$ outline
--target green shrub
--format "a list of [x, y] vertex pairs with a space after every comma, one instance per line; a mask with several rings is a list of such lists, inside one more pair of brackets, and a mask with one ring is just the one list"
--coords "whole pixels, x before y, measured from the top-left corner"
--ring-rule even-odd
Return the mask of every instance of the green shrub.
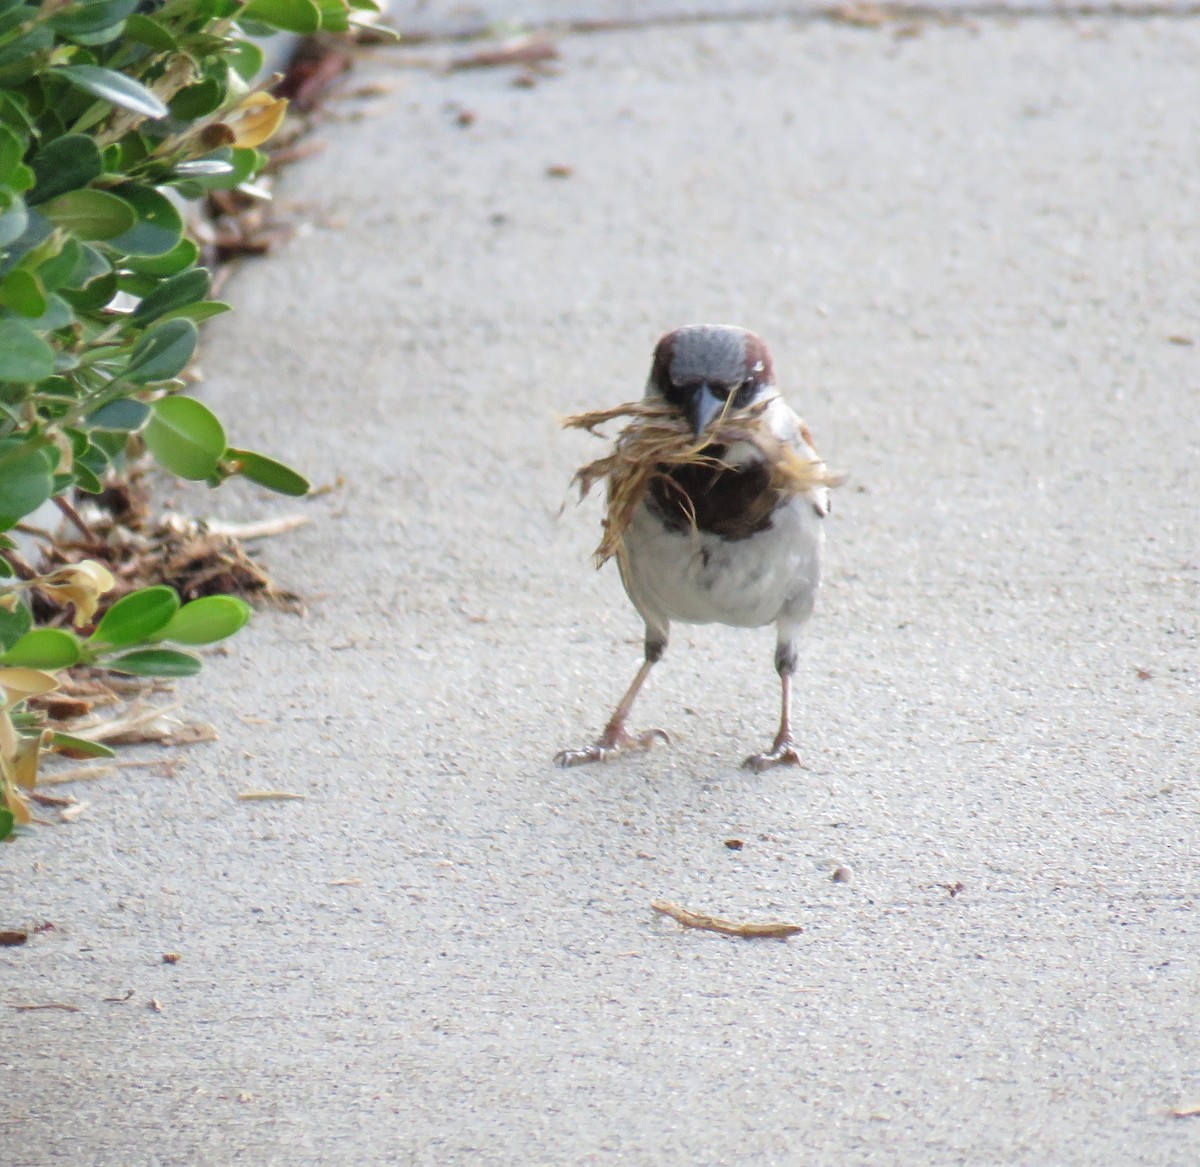
[[234, 632], [250, 613], [241, 602], [220, 596], [182, 606], [171, 589], [146, 588], [117, 602], [90, 635], [31, 627], [29, 589], [76, 586], [75, 621], [104, 590], [104, 579], [18, 581], [5, 555], [16, 546], [4, 533], [45, 502], [75, 490], [97, 494], [108, 471], [120, 466], [135, 434], [168, 472], [215, 485], [236, 473], [283, 494], [304, 495], [309, 486], [301, 475], [268, 456], [228, 445], [224, 426], [203, 403], [180, 394], [181, 375], [196, 351], [199, 324], [229, 307], [208, 297], [210, 282], [174, 197], [193, 199], [252, 180], [266, 160], [258, 148], [281, 123], [287, 103], [250, 88], [263, 67], [263, 51], [250, 39], [277, 31], [347, 31], [361, 12], [378, 12], [374, 0], [49, 0], [39, 4], [0, 0], [0, 574], [0, 780], [0, 839], [23, 817], [18, 787], [31, 785], [40, 753], [57, 747], [23, 702], [54, 684], [53, 670], [87, 662], [142, 675], [184, 676], [200, 667], [197, 657], [159, 643], [203, 644]]

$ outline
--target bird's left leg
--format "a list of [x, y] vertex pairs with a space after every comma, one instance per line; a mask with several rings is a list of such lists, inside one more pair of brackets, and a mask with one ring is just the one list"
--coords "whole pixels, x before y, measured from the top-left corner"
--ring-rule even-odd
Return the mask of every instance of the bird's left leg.
[[797, 657], [795, 639], [778, 642], [775, 657], [775, 664], [781, 680], [782, 708], [780, 726], [771, 751], [749, 756], [743, 764], [744, 768], [760, 772], [777, 765], [802, 765], [797, 745], [792, 733], [791, 720], [791, 680], [796, 669]]
[[652, 629], [647, 625], [644, 662], [614, 712], [597, 742], [591, 746], [578, 749], [561, 750], [555, 757], [555, 764], [566, 767], [597, 761], [605, 761], [622, 751], [650, 749], [657, 739], [669, 744], [669, 736], [662, 729], [654, 729], [638, 734], [631, 733], [625, 728], [635, 700], [654, 665], [664, 653], [667, 642], [667, 632]]

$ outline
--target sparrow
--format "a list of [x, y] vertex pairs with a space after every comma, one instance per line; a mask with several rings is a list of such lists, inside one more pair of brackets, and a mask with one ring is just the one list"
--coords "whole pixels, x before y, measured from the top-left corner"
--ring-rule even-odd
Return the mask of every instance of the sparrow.
[[761, 336], [737, 326], [703, 324], [680, 327], [658, 340], [643, 399], [646, 403], [669, 406], [689, 424], [698, 441], [731, 409], [760, 406], [762, 420], [772, 434], [821, 471], [812, 489], [790, 495], [775, 489], [763, 452], [749, 441], [709, 446], [704, 463], [659, 467], [632, 517], [618, 561], [624, 590], [645, 624], [644, 661], [596, 743], [588, 747], [559, 751], [554, 761], [564, 767], [609, 759], [620, 751], [649, 749], [656, 740], [670, 740], [661, 729], [635, 734], [626, 727], [635, 699], [667, 647], [672, 621], [751, 628], [774, 625], [778, 635], [773, 661], [781, 683], [781, 719], [771, 749], [746, 758], [744, 766], [755, 771], [802, 762], [791, 719], [791, 684], [797, 665], [797, 638], [812, 613], [821, 581], [823, 521], [829, 511], [829, 481], [808, 428], [778, 394], [771, 354]]

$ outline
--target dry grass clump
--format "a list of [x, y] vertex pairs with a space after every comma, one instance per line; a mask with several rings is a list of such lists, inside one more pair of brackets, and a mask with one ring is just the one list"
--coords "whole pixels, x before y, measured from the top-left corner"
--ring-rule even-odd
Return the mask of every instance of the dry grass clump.
[[822, 462], [803, 458], [790, 444], [769, 431], [764, 415], [770, 401], [762, 401], [741, 410], [727, 407], [699, 439], [685, 418], [673, 407], [665, 403], [639, 401], [565, 417], [561, 423], [564, 428], [584, 429], [603, 438], [598, 427], [619, 417], [631, 418], [615, 439], [612, 452], [579, 468], [572, 481], [579, 486], [581, 500], [599, 480], [608, 479], [608, 494], [603, 536], [593, 555], [598, 569], [610, 558], [624, 554], [624, 538], [636, 510], [654, 478], [665, 478], [671, 469], [687, 465], [708, 467], [715, 470], [735, 468], [710, 451], [739, 442], [748, 442], [760, 452], [771, 473], [770, 488], [784, 499], [824, 486], [837, 486], [844, 478], [827, 470]]

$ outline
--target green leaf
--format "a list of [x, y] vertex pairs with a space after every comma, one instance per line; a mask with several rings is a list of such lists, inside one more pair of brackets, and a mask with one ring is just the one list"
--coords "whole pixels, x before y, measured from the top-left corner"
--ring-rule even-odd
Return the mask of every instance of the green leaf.
[[217, 110], [224, 102], [226, 94], [225, 87], [214, 78], [210, 77], [195, 84], [184, 87], [169, 102], [171, 116], [180, 121], [195, 121]]
[[[176, 174], [189, 185], [204, 190], [231, 189], [252, 178], [262, 163], [262, 156], [258, 150], [250, 147], [223, 147], [222, 149], [193, 163], [182, 163], [176, 169]], [[225, 168], [218, 172], [194, 171], [186, 168], [202, 163], [226, 163]]]
[[250, 0], [241, 13], [242, 17], [258, 21], [276, 29], [305, 34], [316, 33], [320, 28], [321, 20], [319, 8], [309, 0]]
[[235, 634], [246, 624], [253, 612], [249, 605], [239, 598], [225, 595], [215, 595], [196, 599], [182, 606], [170, 622], [159, 634], [159, 638], [181, 644], [198, 646], [217, 642]]
[[[27, 318], [22, 322], [27, 324], [37, 332], [53, 332], [74, 322], [74, 314], [70, 305], [59, 294], [48, 294], [46, 298], [46, 309], [40, 316]], [[57, 353], [55, 360], [56, 371], [75, 366], [75, 358], [69, 354]]]
[[185, 178], [200, 178], [230, 175], [235, 170], [230, 159], [210, 156], [182, 162], [177, 165], [174, 170], [174, 176]]
[[127, 183], [115, 188], [115, 192], [133, 208], [137, 220], [130, 230], [110, 240], [110, 247], [119, 253], [137, 256], [164, 256], [177, 246], [183, 234], [184, 224], [179, 212], [166, 197], [153, 188], [134, 183]]
[[6, 125], [0, 124], [0, 185], [9, 185], [24, 156], [26, 144], [13, 130]]
[[74, 272], [83, 261], [83, 244], [73, 237], [67, 237], [62, 242], [62, 248], [58, 253], [37, 263], [36, 268], [37, 278], [46, 290], [54, 291], [66, 284]]
[[54, 732], [50, 740], [50, 749], [55, 752], [63, 753], [76, 758], [108, 758], [117, 756], [114, 750], [100, 742], [61, 732]]
[[264, 63], [264, 52], [259, 46], [248, 40], [236, 40], [228, 43], [222, 54], [237, 74], [246, 82], [253, 82], [262, 70]]
[[137, 221], [133, 208], [124, 200], [109, 192], [88, 188], [63, 193], [41, 207], [41, 212], [55, 224], [69, 231], [81, 240], [113, 240], [133, 230]]
[[117, 289], [117, 278], [115, 273], [110, 272], [89, 281], [84, 288], [77, 290], [64, 288], [61, 292], [62, 297], [79, 312], [89, 312], [106, 306], [112, 299]]
[[51, 74], [65, 77], [73, 84], [113, 104], [150, 118], [165, 118], [169, 112], [166, 105], [152, 92], [135, 79], [113, 70], [91, 65], [66, 65], [50, 71]]
[[350, 24], [347, 8], [343, 0], [317, 0], [320, 14], [322, 31], [331, 32], [345, 32], [349, 30]]
[[121, 24], [137, 7], [140, 0], [97, 0], [97, 2], [73, 5], [52, 18], [50, 23], [55, 30], [69, 38], [105, 31]]
[[237, 472], [254, 482], [278, 493], [295, 497], [301, 497], [307, 494], [311, 488], [309, 481], [286, 465], [256, 452], [232, 448], [225, 452], [225, 459], [231, 459], [237, 463]]
[[85, 187], [104, 171], [100, 151], [93, 138], [84, 134], [69, 134], [51, 141], [33, 158], [32, 166], [36, 180], [29, 202], [35, 205], [49, 200], [58, 195]]
[[79, 259], [64, 283], [66, 287], [73, 289], [81, 289], [97, 278], [112, 272], [111, 264], [97, 249], [80, 243], [79, 252]]
[[105, 488], [103, 483], [98, 476], [81, 461], [76, 461], [73, 465], [71, 473], [73, 484], [77, 489], [95, 495], [102, 494]]
[[103, 449], [97, 444], [93, 442], [80, 454], [76, 455], [75, 462], [76, 468], [82, 466], [89, 470], [99, 480], [101, 476], [107, 473], [111, 465], [110, 460]]
[[103, 405], [88, 416], [87, 423], [90, 428], [128, 433], [140, 430], [150, 416], [151, 410], [150, 405], [134, 398], [118, 398]]
[[180, 678], [196, 675], [202, 668], [200, 659], [192, 654], [169, 649], [141, 649], [105, 662], [104, 667], [117, 672], [141, 676]]
[[[0, 320], [0, 382], [36, 382], [52, 375], [54, 371], [54, 349], [25, 324], [14, 319]], [[9, 515], [15, 513], [0, 505], [0, 514]]]
[[13, 813], [5, 807], [0, 807], [0, 842], [10, 837], [14, 831], [15, 821], [15, 817]]
[[81, 646], [78, 638], [69, 631], [53, 628], [39, 628], [30, 631], [0, 657], [0, 665], [8, 667], [23, 667], [46, 670], [68, 668], [79, 662], [81, 655]]
[[167, 380], [176, 376], [186, 367], [197, 345], [199, 336], [197, 326], [190, 321], [179, 319], [161, 323], [149, 329], [135, 347], [123, 377], [138, 385]]
[[21, 518], [35, 510], [53, 494], [53, 480], [51, 466], [41, 448], [29, 440], [11, 438], [0, 440], [0, 515]]
[[168, 279], [142, 300], [132, 315], [132, 321], [140, 323], [149, 323], [169, 311], [192, 304], [205, 298], [211, 285], [211, 274], [204, 268], [192, 268]]
[[226, 302], [210, 300], [206, 300], [201, 302], [172, 310], [164, 314], [159, 320], [164, 321], [175, 319], [187, 319], [197, 324], [232, 310], [232, 306]]
[[37, 277], [25, 268], [15, 268], [0, 283], [0, 304], [26, 317], [39, 317], [45, 313], [47, 306], [45, 291]]
[[205, 480], [216, 471], [225, 448], [225, 434], [220, 422], [204, 405], [192, 398], [180, 396], [163, 397], [154, 403], [152, 417], [143, 433], [146, 444], [157, 460], [170, 472], [184, 479]]
[[0, 69], [4, 70], [4, 84], [15, 85], [29, 77], [36, 71], [38, 54], [52, 47], [54, 39], [53, 30], [46, 25], [38, 25], [15, 39], [0, 47]]
[[173, 275], [195, 264], [199, 256], [199, 250], [196, 243], [185, 237], [180, 240], [168, 253], [154, 257], [131, 257], [124, 266], [138, 273], [162, 277]]
[[178, 46], [178, 42], [162, 25], [145, 15], [136, 12], [127, 19], [124, 30], [124, 35], [131, 40], [160, 52], [174, 51]]
[[0, 605], [0, 651], [6, 651], [19, 641], [32, 628], [32, 618], [30, 610], [26, 604], [18, 600], [12, 610]]
[[171, 620], [179, 609], [179, 597], [173, 588], [161, 585], [135, 591], [117, 601], [103, 617], [89, 640], [89, 644], [119, 647], [143, 642], [162, 630]]

